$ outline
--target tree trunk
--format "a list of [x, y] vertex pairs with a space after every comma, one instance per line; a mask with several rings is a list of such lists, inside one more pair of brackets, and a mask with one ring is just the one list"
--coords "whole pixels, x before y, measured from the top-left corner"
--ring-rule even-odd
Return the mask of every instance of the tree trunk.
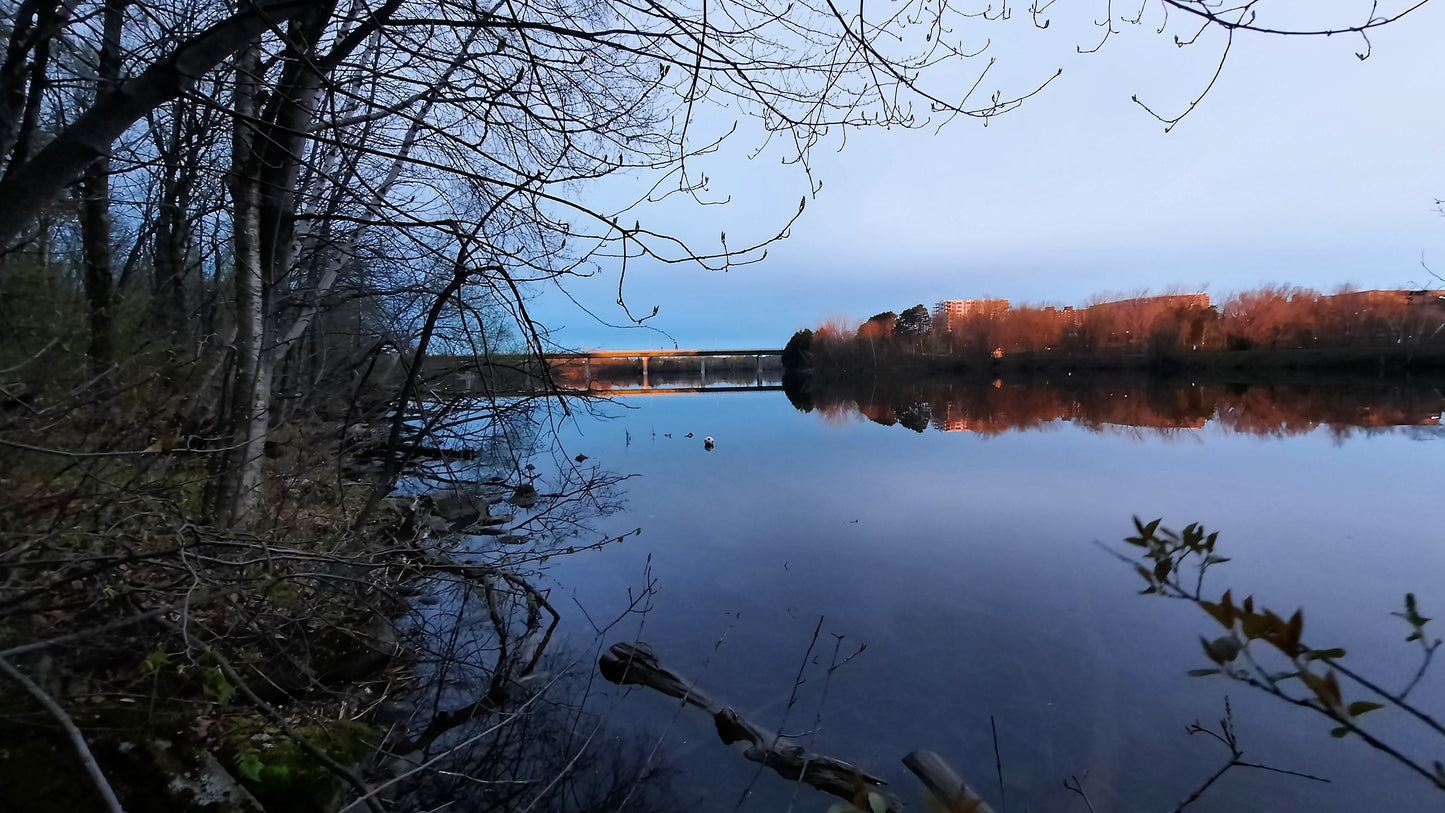
[[112, 296], [113, 285], [109, 178], [110, 160], [102, 157], [86, 170], [82, 184], [83, 195], [81, 225], [84, 256], [84, 288], [87, 301], [89, 334], [88, 353], [94, 374], [99, 375], [111, 365], [114, 354]]
[[252, 515], [261, 478], [269, 416], [271, 373], [263, 358], [266, 329], [264, 298], [264, 273], [260, 253], [260, 217], [261, 199], [256, 129], [250, 123], [256, 119], [260, 69], [259, 46], [253, 44], [237, 56], [231, 190], [236, 297], [236, 330], [231, 394], [230, 445], [219, 480], [213, 515], [214, 523], [228, 527], [255, 521]]
[[[88, 352], [94, 374], [99, 375], [111, 365], [114, 355], [113, 284], [113, 253], [111, 244], [110, 157], [106, 153], [86, 169], [82, 181], [82, 211], [81, 224], [84, 255], [84, 285], [88, 308], [89, 343]], [[123, 28], [125, 0], [107, 0], [104, 13], [103, 40], [99, 56], [96, 95], [100, 96], [118, 81], [121, 67], [120, 42]]]
[[0, 184], [0, 238], [15, 235], [28, 225], [43, 207], [56, 199], [93, 161], [107, 153], [112, 143], [145, 114], [190, 88], [201, 74], [209, 71], [277, 22], [311, 9], [315, 0], [260, 0], [210, 27], [179, 46], [173, 54], [100, 95], [92, 105], [33, 156], [13, 155], [9, 171]]
[[194, 179], [198, 171], [199, 147], [195, 123], [188, 115], [183, 105], [178, 102], [173, 104], [170, 128], [163, 141], [158, 135], [157, 144], [163, 166], [153, 245], [153, 264], [151, 322], [159, 339], [173, 344], [181, 341], [187, 313], [185, 289], [192, 239], [189, 217]]

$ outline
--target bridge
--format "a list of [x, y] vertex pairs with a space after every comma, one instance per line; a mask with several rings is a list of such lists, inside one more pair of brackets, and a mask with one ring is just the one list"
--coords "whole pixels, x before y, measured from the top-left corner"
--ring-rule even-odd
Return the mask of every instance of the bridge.
[[[582, 391], [605, 390], [634, 393], [649, 392], [723, 391], [727, 389], [756, 390], [782, 378], [781, 349], [737, 349], [703, 350], [676, 349], [672, 350], [599, 350], [546, 354], [539, 359], [547, 367], [546, 376], [563, 388]], [[424, 375], [430, 388], [449, 392], [474, 393], [484, 389], [489, 392], [535, 392], [544, 375], [536, 357], [518, 354], [494, 356], [488, 362], [473, 356], [436, 355], [427, 357]]]
[[671, 350], [598, 350], [549, 354], [545, 358], [558, 378], [575, 380], [580, 365], [580, 384], [590, 390], [594, 381], [607, 378], [606, 373], [631, 362], [639, 363], [643, 390], [652, 387], [650, 378], [655, 362], [665, 362], [666, 372], [675, 374], [684, 370], [690, 374], [694, 368], [698, 379], [697, 386], [683, 388], [696, 391], [714, 390], [720, 387], [708, 385], [708, 361], [713, 360], [715, 378], [732, 376], [734, 384], [739, 373], [750, 372], [753, 380], [750, 389], [762, 386], [764, 372], [781, 372], [781, 349], [728, 349], [714, 350], [675, 349]]

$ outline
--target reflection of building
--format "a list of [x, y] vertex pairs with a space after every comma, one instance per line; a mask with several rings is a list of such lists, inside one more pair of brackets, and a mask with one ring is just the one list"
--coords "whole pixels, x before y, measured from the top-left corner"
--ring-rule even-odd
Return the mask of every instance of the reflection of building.
[[1010, 303], [1008, 299], [972, 299], [968, 300], [944, 300], [937, 303], [934, 310], [933, 323], [935, 329], [951, 330], [953, 325], [959, 321], [970, 316], [979, 315], [994, 317], [1001, 316], [1009, 311]]
[[930, 424], [938, 431], [951, 432], [967, 431], [981, 434], [1001, 434], [1013, 427], [1006, 415], [989, 413], [979, 416], [966, 409], [962, 403], [946, 402], [942, 406], [942, 413], [935, 407]]

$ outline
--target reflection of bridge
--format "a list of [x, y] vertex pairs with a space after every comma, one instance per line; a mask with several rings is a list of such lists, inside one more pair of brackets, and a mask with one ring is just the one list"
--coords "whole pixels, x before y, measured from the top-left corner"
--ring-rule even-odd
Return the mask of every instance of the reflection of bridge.
[[[620, 387], [590, 390], [589, 394], [602, 397], [621, 396], [653, 396], [709, 393], [784, 392], [784, 387], [780, 385], [750, 385], [744, 386], [730, 385], [685, 386], [670, 386], [641, 388], [635, 387]], [[564, 394], [578, 394], [565, 391]]]
[[668, 373], [685, 372], [696, 375], [696, 386], [680, 388], [695, 391], [711, 391], [721, 388], [708, 385], [708, 361], [713, 360], [714, 371], [724, 378], [732, 378], [725, 383], [736, 385], [739, 373], [751, 373], [752, 389], [763, 386], [765, 371], [770, 374], [781, 372], [781, 350], [766, 349], [690, 350], [676, 349], [672, 350], [604, 350], [549, 354], [544, 358], [560, 378], [578, 378], [578, 366], [583, 387], [591, 390], [594, 380], [603, 381], [608, 379], [607, 372], [624, 364], [629, 373], [635, 373], [630, 362], [640, 362], [641, 386], [645, 390], [653, 386], [649, 378], [655, 360]]

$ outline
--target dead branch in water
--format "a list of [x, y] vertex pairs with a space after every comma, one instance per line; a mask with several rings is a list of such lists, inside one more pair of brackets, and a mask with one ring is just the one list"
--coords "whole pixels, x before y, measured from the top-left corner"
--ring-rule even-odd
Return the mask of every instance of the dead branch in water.
[[885, 782], [844, 761], [810, 752], [801, 746], [790, 744], [785, 737], [769, 733], [742, 717], [734, 710], [707, 695], [688, 681], [662, 667], [650, 648], [640, 642], [636, 644], [616, 643], [600, 658], [599, 667], [603, 677], [614, 684], [645, 686], [704, 710], [713, 717], [719, 736], [726, 745], [743, 740], [752, 743], [743, 754], [746, 758], [771, 768], [786, 779], [802, 782], [827, 793], [850, 801], [873, 792], [885, 800], [889, 811], [901, 811], [902, 803], [881, 789]]

